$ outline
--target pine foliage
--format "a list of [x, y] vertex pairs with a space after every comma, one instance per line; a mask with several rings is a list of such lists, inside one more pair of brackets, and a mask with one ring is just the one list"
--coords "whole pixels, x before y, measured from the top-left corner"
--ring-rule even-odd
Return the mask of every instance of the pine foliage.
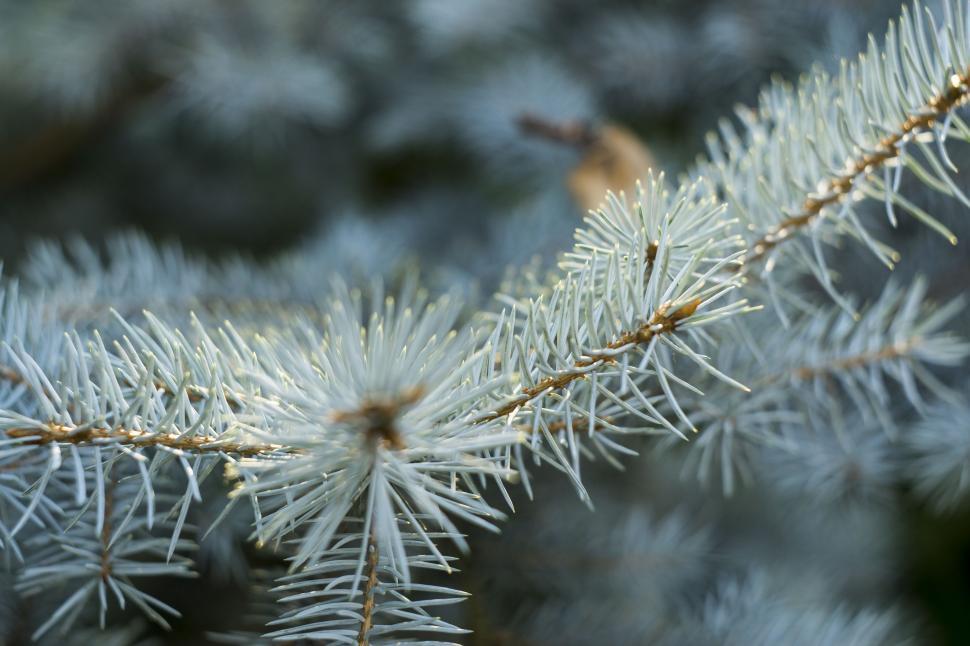
[[[424, 578], [455, 573], [453, 549], [468, 552], [467, 527], [498, 530], [519, 482], [532, 497], [534, 467], [546, 463], [562, 473], [583, 502], [596, 503], [583, 475], [591, 458], [622, 467], [656, 434], [655, 449], [682, 456], [681, 471], [732, 494], [766, 474], [779, 495], [809, 490], [819, 504], [892, 499], [902, 481], [945, 510], [966, 498], [968, 475], [967, 406], [939, 375], [965, 362], [970, 346], [950, 330], [964, 302], [933, 303], [927, 281], [891, 282], [868, 304], [843, 293], [829, 258], [841, 247], [860, 244], [891, 268], [899, 254], [874, 236], [873, 216], [896, 226], [904, 213], [954, 243], [949, 228], [901, 191], [905, 175], [967, 207], [970, 202], [957, 183], [952, 144], [970, 141], [970, 128], [959, 111], [970, 95], [970, 6], [951, 0], [939, 16], [917, 4], [890, 26], [885, 39], [832, 75], [816, 70], [793, 86], [778, 82], [710, 140], [709, 154], [678, 184], [650, 173], [631, 195], [611, 194], [585, 220], [549, 277], [514, 280], [494, 310], [469, 314], [457, 294], [433, 299], [411, 271], [356, 286], [315, 289], [325, 269], [298, 255], [267, 267], [240, 258], [216, 265], [132, 235], [109, 240], [106, 259], [86, 244], [37, 247], [26, 264], [24, 285], [7, 276], [0, 286], [0, 547], [24, 597], [56, 597], [54, 608], [32, 632], [35, 639], [70, 630], [91, 613], [104, 628], [110, 607], [134, 608], [163, 627], [180, 612], [141, 588], [142, 577], [194, 577], [192, 515], [220, 477], [233, 489], [205, 530], [214, 531], [240, 513], [256, 547], [284, 555], [290, 567], [272, 586], [278, 613], [268, 617], [262, 639], [360, 644], [456, 639], [467, 631], [441, 614], [468, 593]], [[640, 626], [644, 633], [681, 643], [883, 643], [896, 633], [896, 616], [835, 608], [799, 616], [797, 600], [774, 600], [757, 578], [727, 584], [684, 624]], [[314, 60], [273, 86], [248, 85], [246, 104], [222, 105], [216, 78], [247, 82], [246, 65], [275, 65], [272, 56], [227, 57], [224, 44], [198, 43], [214, 51], [178, 78], [184, 111], [218, 118], [229, 138], [264, 117], [329, 126], [344, 118], [348, 98], [335, 73]], [[664, 548], [689, 557], [668, 583], [653, 581], [659, 600], [696, 574], [708, 540], [676, 520], [656, 524], [634, 513], [604, 540], [609, 549], [665, 559]], [[311, 85], [317, 99], [290, 101], [291, 112], [273, 111], [279, 94], [302, 93]], [[558, 617], [554, 602], [537, 616]], [[920, 419], [905, 438], [902, 425]]]

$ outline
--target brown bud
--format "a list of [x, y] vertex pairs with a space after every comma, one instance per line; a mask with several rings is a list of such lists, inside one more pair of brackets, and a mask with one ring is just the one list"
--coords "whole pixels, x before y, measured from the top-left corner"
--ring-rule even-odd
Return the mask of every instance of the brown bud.
[[601, 206], [608, 191], [616, 192], [633, 190], [638, 180], [646, 177], [649, 170], [655, 166], [655, 162], [647, 148], [634, 133], [617, 125], [607, 124], [597, 130], [596, 137], [580, 163], [571, 173], [568, 180], [568, 186], [577, 204], [586, 211]]
[[701, 299], [697, 297], [682, 306], [673, 312], [667, 317], [671, 322], [675, 322], [683, 320], [693, 315], [701, 303]]

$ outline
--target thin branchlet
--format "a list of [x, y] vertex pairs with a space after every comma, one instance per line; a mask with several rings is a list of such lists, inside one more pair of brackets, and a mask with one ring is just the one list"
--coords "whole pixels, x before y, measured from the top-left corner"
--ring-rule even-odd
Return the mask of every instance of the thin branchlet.
[[[557, 420], [550, 422], [545, 430], [552, 434], [567, 430], [571, 427], [575, 431], [587, 431], [590, 427], [588, 417], [580, 417], [570, 420], [569, 424], [563, 420]], [[533, 429], [531, 425], [518, 425], [517, 428], [525, 433], [542, 433], [542, 428]], [[611, 417], [606, 416], [599, 419], [604, 422], [611, 423], [615, 420]], [[602, 430], [602, 427], [593, 426], [594, 431]]]
[[517, 119], [517, 124], [521, 132], [527, 135], [536, 137], [581, 149], [586, 149], [595, 144], [598, 138], [597, 129], [587, 122], [577, 121], [556, 122], [532, 113], [523, 113]]
[[102, 444], [114, 442], [135, 446], [162, 447], [175, 450], [197, 453], [228, 453], [246, 457], [283, 452], [288, 449], [280, 445], [225, 441], [210, 437], [160, 433], [130, 429], [85, 427], [74, 427], [50, 423], [41, 427], [19, 428], [11, 428], [4, 431], [9, 438], [25, 438], [25, 444], [48, 444], [53, 442], [78, 445]]
[[852, 370], [908, 356], [919, 347], [922, 341], [919, 336], [885, 346], [876, 350], [846, 356], [822, 365], [802, 366], [792, 370], [787, 374], [799, 380], [807, 380]]
[[954, 74], [949, 77], [946, 90], [934, 96], [919, 109], [911, 113], [896, 131], [882, 138], [872, 151], [846, 161], [844, 171], [836, 177], [825, 180], [820, 184], [820, 191], [805, 198], [800, 212], [785, 218], [753, 243], [742, 264], [735, 269], [742, 272], [764, 259], [771, 250], [815, 221], [826, 207], [838, 203], [852, 192], [857, 180], [900, 156], [902, 144], [911, 137], [928, 128], [954, 110], [967, 102], [970, 97], [970, 69], [961, 74]]
[[100, 536], [101, 545], [100, 564], [100, 575], [103, 582], [107, 583], [113, 572], [111, 556], [112, 517], [114, 502], [114, 491], [116, 483], [115, 479], [111, 478], [105, 487], [103, 524]]
[[374, 611], [376, 602], [375, 597], [378, 578], [379, 550], [375, 534], [372, 528], [368, 536], [367, 553], [367, 578], [364, 586], [360, 627], [357, 637], [357, 646], [369, 646], [369, 634], [372, 628]]
[[[585, 376], [584, 368], [588, 368], [598, 362], [605, 363], [612, 363], [616, 361], [617, 353], [599, 355], [594, 352], [575, 362], [573, 368], [577, 371], [547, 377], [532, 386], [523, 388], [519, 394], [495, 410], [479, 418], [478, 422], [488, 422], [510, 414], [522, 406], [552, 390], [561, 390], [571, 383]], [[657, 335], [674, 331], [679, 323], [692, 315], [702, 303], [701, 298], [695, 298], [668, 314], [671, 303], [665, 303], [658, 308], [649, 321], [637, 329], [623, 334], [606, 345], [605, 349], [610, 351], [650, 342]]]

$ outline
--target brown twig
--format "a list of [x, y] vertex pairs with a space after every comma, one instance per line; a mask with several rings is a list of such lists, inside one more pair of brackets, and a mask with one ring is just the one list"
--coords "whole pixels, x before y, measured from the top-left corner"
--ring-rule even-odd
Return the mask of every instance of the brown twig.
[[[522, 389], [518, 395], [497, 409], [482, 416], [477, 421], [481, 423], [494, 420], [509, 414], [521, 406], [551, 390], [559, 390], [574, 381], [585, 376], [582, 368], [587, 368], [599, 361], [610, 363], [615, 361], [615, 355], [593, 355], [574, 362], [573, 368], [578, 372], [569, 372], [544, 378], [534, 385]], [[628, 345], [647, 343], [659, 334], [671, 332], [676, 329], [678, 323], [692, 315], [702, 302], [700, 298], [696, 298], [668, 314], [670, 302], [661, 305], [648, 322], [636, 330], [625, 333], [607, 345], [605, 350], [616, 350]]]
[[110, 542], [112, 529], [111, 516], [113, 510], [115, 481], [112, 477], [105, 488], [105, 502], [102, 529], [100, 537], [102, 546], [100, 564], [100, 574], [102, 579], [106, 584], [113, 571], [112, 570]]
[[379, 560], [379, 553], [375, 533], [372, 528], [368, 537], [367, 574], [367, 578], [363, 592], [363, 600], [361, 612], [362, 616], [361, 623], [357, 638], [357, 646], [369, 646], [369, 633], [372, 627], [373, 617], [375, 606], [375, 594], [376, 590]]
[[70, 427], [54, 423], [49, 423], [42, 427], [6, 429], [6, 436], [13, 438], [32, 438], [26, 444], [47, 444], [53, 442], [74, 444], [79, 445], [92, 443], [117, 442], [139, 446], [167, 447], [171, 449], [196, 452], [229, 453], [247, 457], [263, 454], [286, 452], [286, 447], [273, 444], [252, 444], [224, 441], [217, 438], [202, 436], [190, 436], [125, 429], [93, 428]]
[[789, 375], [799, 380], [807, 380], [842, 371], [850, 370], [906, 356], [913, 350], [921, 344], [922, 338], [915, 337], [906, 341], [886, 346], [874, 351], [861, 353], [844, 357], [825, 365], [815, 366], [803, 366], [791, 371]]
[[577, 148], [584, 149], [589, 147], [596, 143], [598, 136], [596, 129], [588, 122], [578, 121], [555, 122], [531, 113], [523, 113], [517, 118], [516, 122], [521, 132], [528, 135]]
[[957, 107], [966, 102], [970, 94], [970, 70], [961, 75], [955, 74], [950, 77], [949, 86], [945, 91], [933, 97], [919, 110], [909, 116], [901, 125], [897, 131], [881, 139], [874, 152], [867, 153], [857, 158], [847, 160], [844, 172], [837, 177], [829, 179], [822, 184], [821, 195], [810, 195], [805, 198], [800, 213], [786, 218], [756, 241], [752, 246], [739, 270], [743, 271], [747, 267], [761, 260], [774, 248], [782, 242], [793, 237], [793, 233], [812, 223], [821, 213], [824, 208], [840, 201], [851, 192], [857, 179], [880, 167], [888, 161], [897, 158], [901, 151], [899, 144], [909, 137], [928, 127]]

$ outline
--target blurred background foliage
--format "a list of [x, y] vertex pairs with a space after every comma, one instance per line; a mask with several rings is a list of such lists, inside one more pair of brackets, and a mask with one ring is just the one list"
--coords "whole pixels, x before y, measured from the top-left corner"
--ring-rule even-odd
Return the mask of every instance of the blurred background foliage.
[[210, 251], [240, 248], [270, 254], [345, 216], [385, 220], [406, 214], [417, 253], [479, 243], [484, 230], [523, 211], [560, 213], [559, 228], [569, 234], [576, 218], [562, 189], [565, 175], [579, 161], [576, 149], [522, 134], [516, 119], [525, 112], [551, 121], [618, 122], [643, 137], [663, 168], [680, 169], [703, 149], [703, 135], [738, 102], [751, 103], [771, 73], [792, 77], [814, 62], [829, 63], [858, 50], [868, 29], [880, 30], [899, 8], [895, 2], [833, 0], [799, 5], [771, 0], [591, 3], [574, 0], [421, 1], [400, 3], [293, 0], [274, 2], [163, 0], [65, 2], [0, 3], [0, 190], [2, 194], [3, 258], [15, 258], [25, 236], [101, 235], [110, 228], [136, 227]]
[[[584, 209], [595, 205], [606, 188], [625, 188], [650, 165], [677, 174], [704, 150], [704, 136], [739, 103], [750, 105], [773, 74], [792, 79], [815, 63], [832, 69], [840, 57], [854, 55], [899, 12], [898, 0], [709, 0], [636, 2], [632, 0], [418, 0], [402, 3], [307, 0], [112, 0], [22, 2], [3, 0], [0, 4], [0, 256], [16, 269], [36, 238], [107, 240], [110, 232], [135, 229], [213, 257], [240, 254], [264, 261], [295, 247], [350, 275], [383, 274], [402, 261], [420, 263], [431, 285], [463, 287], [471, 307], [484, 305], [507, 268], [565, 249]], [[454, 621], [474, 629], [469, 644], [622, 643], [646, 643], [670, 622], [698, 627], [669, 643], [725, 643], [724, 621], [739, 626], [728, 643], [745, 644], [743, 628], [819, 610], [819, 629], [866, 620], [855, 610], [892, 605], [899, 613], [872, 617], [868, 635], [885, 627], [886, 643], [903, 642], [896, 618], [912, 619], [923, 641], [958, 644], [970, 639], [970, 518], [965, 509], [942, 519], [898, 491], [860, 503], [806, 504], [804, 492], [761, 483], [728, 497], [700, 489], [669, 453], [654, 455], [648, 446], [624, 474], [600, 464], [589, 467], [596, 513], [584, 509], [555, 473], [540, 481], [536, 504], [517, 498], [517, 512], [501, 536], [478, 536], [458, 587], [474, 593]], [[172, 634], [157, 637], [170, 643], [207, 643], [206, 632], [233, 629], [259, 566], [272, 567], [241, 546], [244, 527], [208, 556], [231, 562], [197, 583], [164, 583], [189, 611]], [[915, 252], [902, 272], [970, 276], [966, 241], [949, 257], [924, 252], [923, 232], [904, 226], [886, 235]], [[875, 267], [853, 265], [846, 284], [861, 294], [876, 293], [869, 278]], [[935, 295], [944, 298], [966, 287], [931, 279]]]

